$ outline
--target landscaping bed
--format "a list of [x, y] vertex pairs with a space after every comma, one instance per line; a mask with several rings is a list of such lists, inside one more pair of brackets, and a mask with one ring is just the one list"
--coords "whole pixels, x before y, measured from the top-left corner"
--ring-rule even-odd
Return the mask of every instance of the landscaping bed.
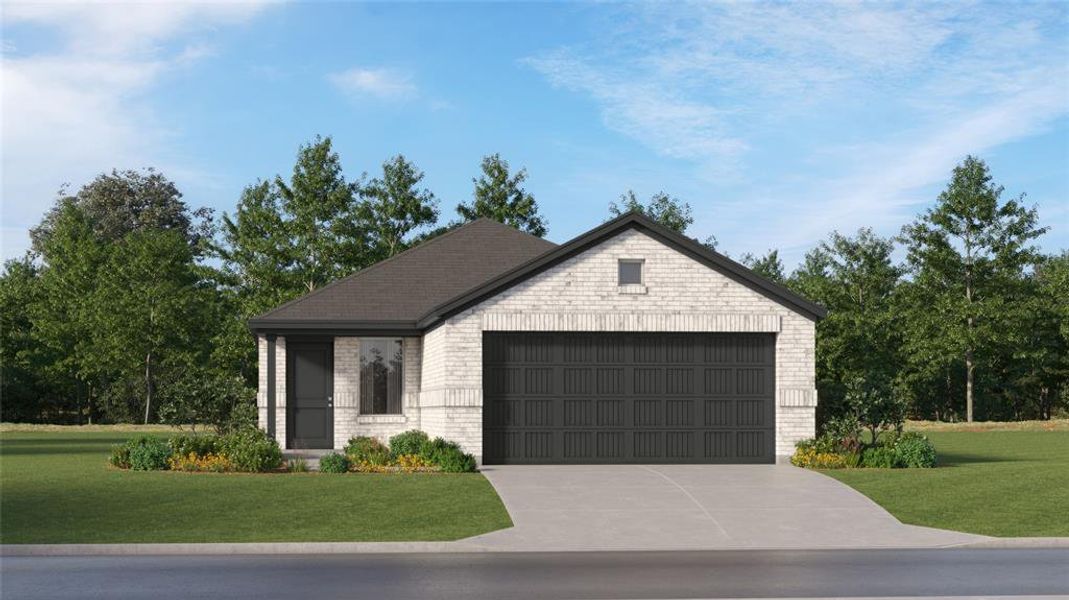
[[[107, 465], [110, 451], [139, 433], [128, 431], [99, 431], [57, 430], [20, 432], [7, 430], [0, 433], [0, 540], [4, 543], [254, 542], [319, 541], [435, 541], [459, 539], [511, 526], [511, 520], [489, 482], [479, 473], [426, 473], [421, 475], [365, 473], [343, 476], [315, 473], [191, 473], [124, 470]], [[164, 440], [174, 437], [163, 432], [151, 434]]]

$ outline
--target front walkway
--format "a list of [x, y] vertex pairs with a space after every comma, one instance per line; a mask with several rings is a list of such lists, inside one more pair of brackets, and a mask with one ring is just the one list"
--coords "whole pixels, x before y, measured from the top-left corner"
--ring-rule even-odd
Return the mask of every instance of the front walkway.
[[504, 502], [516, 527], [466, 539], [460, 543], [489, 549], [525, 551], [584, 550], [673, 550], [771, 548], [939, 547], [987, 540], [983, 536], [905, 525], [856, 490], [818, 473], [789, 466], [771, 465], [666, 465], [646, 466], [610, 465], [602, 466], [489, 466], [482, 469]]

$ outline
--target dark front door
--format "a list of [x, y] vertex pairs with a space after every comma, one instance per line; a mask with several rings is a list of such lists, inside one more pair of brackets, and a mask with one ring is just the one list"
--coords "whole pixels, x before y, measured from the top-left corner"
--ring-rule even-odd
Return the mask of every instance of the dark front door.
[[329, 341], [319, 342], [303, 342], [293, 341], [287, 344], [287, 372], [288, 376], [287, 395], [287, 439], [289, 448], [333, 448], [333, 343]]
[[774, 463], [775, 412], [774, 397], [775, 335], [751, 334], [488, 332], [484, 334], [483, 405], [484, 460], [487, 464], [524, 463]]

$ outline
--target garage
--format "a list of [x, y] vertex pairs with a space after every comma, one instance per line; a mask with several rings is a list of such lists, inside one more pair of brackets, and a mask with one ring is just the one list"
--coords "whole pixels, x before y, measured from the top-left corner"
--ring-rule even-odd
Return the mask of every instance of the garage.
[[483, 460], [485, 464], [722, 463], [773, 463], [775, 459], [775, 334], [766, 333], [483, 332]]

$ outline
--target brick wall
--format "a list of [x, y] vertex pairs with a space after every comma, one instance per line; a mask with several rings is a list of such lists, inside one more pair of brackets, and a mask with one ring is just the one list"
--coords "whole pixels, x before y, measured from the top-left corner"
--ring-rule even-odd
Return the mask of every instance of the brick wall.
[[[478, 457], [482, 452], [481, 410], [482, 334], [484, 330], [628, 331], [745, 332], [777, 332], [776, 386], [777, 410], [776, 451], [779, 456], [791, 453], [795, 441], [814, 434], [816, 397], [814, 364], [815, 326], [812, 321], [638, 231], [628, 230], [450, 319], [425, 336], [423, 386], [420, 396], [423, 428], [429, 433], [454, 439]], [[624, 258], [645, 259], [643, 286], [617, 287], [617, 260]]]

